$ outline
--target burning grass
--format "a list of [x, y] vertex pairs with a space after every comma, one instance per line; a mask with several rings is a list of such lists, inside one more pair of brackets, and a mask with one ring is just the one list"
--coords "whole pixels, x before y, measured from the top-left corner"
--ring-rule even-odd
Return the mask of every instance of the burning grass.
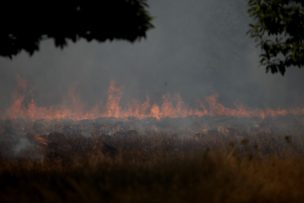
[[140, 101], [134, 98], [131, 99], [123, 105], [121, 101], [123, 97], [122, 87], [112, 80], [109, 85], [105, 101], [101, 106], [99, 102], [93, 106], [86, 108], [75, 88], [72, 88], [67, 94], [65, 100], [69, 101], [68, 104], [64, 104], [52, 106], [39, 106], [28, 92], [28, 86], [26, 81], [18, 76], [16, 88], [12, 95], [12, 100], [10, 106], [0, 116], [1, 119], [13, 119], [47, 120], [51, 121], [58, 120], [69, 120], [79, 121], [87, 119], [92, 120], [100, 118], [107, 118], [126, 119], [134, 118], [138, 120], [151, 119], [159, 120], [169, 118], [174, 119], [179, 118], [200, 117], [223, 116], [239, 118], [271, 118], [289, 116], [304, 116], [304, 107], [284, 108], [271, 108], [259, 109], [249, 108], [243, 105], [226, 106], [219, 101], [217, 94], [211, 95], [203, 99], [199, 99], [196, 105], [192, 107], [186, 104], [180, 94], [166, 94], [159, 98], [160, 102], [156, 103], [151, 101], [147, 95], [145, 101]]
[[[43, 136], [34, 137], [36, 145], [23, 151], [27, 156], [20, 157], [13, 159], [3, 157], [0, 163], [0, 179], [1, 183], [0, 196], [1, 202], [162, 202], [303, 202], [304, 196], [303, 190], [304, 182], [304, 160], [303, 153], [298, 150], [302, 145], [294, 137], [284, 136], [268, 135], [268, 140], [262, 135], [256, 139], [246, 136], [240, 138], [230, 139], [212, 131], [186, 136], [182, 136], [172, 133], [152, 132], [148, 134], [143, 134], [133, 130], [118, 131], [114, 134], [101, 134], [89, 137], [84, 137], [76, 134], [50, 133], [43, 138]], [[39, 153], [43, 155], [40, 159], [30, 154], [35, 154]], [[236, 137], [232, 133], [230, 137]]]

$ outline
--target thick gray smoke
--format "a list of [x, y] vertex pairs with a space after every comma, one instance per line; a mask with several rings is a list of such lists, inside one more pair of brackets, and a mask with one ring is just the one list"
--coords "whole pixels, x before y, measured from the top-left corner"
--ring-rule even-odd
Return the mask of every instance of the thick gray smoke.
[[218, 94], [221, 101], [226, 104], [242, 103], [250, 107], [278, 107], [302, 105], [303, 101], [302, 89], [304, 72], [295, 68], [289, 70], [285, 76], [266, 74], [264, 69], [258, 66], [258, 55], [259, 51], [246, 33], [250, 20], [247, 15], [247, 1], [241, 0], [228, 1], [224, 0], [166, 0], [168, 1], [155, 0], [149, 1], [151, 13], [154, 17], [155, 28], [149, 32], [147, 38], [132, 44], [123, 41], [109, 42], [101, 44], [82, 41], [76, 44], [71, 44], [64, 50], [55, 49], [52, 41], [45, 41], [41, 46], [40, 52], [31, 57], [24, 53], [11, 60], [4, 58], [0, 58], [0, 105], [5, 108], [9, 104], [13, 90], [15, 87], [17, 74], [29, 82], [29, 92], [39, 105], [51, 105], [60, 103], [70, 88], [76, 88], [87, 105], [91, 105], [103, 100], [110, 80], [115, 80], [123, 87], [125, 100], [133, 97], [141, 99], [148, 95], [154, 100], [158, 100], [166, 92], [179, 93], [190, 103], [214, 93]]

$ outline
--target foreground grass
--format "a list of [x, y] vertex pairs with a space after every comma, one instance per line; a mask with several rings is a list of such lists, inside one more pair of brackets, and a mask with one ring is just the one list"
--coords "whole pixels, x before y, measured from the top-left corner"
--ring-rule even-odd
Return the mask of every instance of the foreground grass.
[[286, 152], [279, 155], [270, 154], [261, 156], [249, 156], [237, 153], [233, 148], [222, 150], [201, 150], [169, 151], [162, 148], [147, 152], [143, 149], [138, 148], [134, 150], [126, 150], [113, 158], [106, 156], [98, 151], [93, 151], [83, 157], [75, 157], [69, 161], [57, 159], [51, 160], [3, 160], [0, 164], [0, 202], [115, 202], [222, 202], [304, 202], [304, 157]]

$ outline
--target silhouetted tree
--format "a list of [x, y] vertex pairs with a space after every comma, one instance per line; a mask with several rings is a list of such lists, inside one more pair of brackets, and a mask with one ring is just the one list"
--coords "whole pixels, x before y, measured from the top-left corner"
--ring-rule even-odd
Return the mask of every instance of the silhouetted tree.
[[0, 9], [0, 19], [2, 20], [0, 30], [0, 56], [12, 57], [23, 50], [32, 55], [39, 47], [40, 41], [44, 39], [54, 39], [55, 45], [62, 48], [67, 44], [67, 40], [76, 41], [82, 38], [89, 41], [94, 40], [101, 42], [108, 40], [121, 39], [133, 42], [138, 39], [146, 36], [146, 31], [153, 27], [151, 23], [151, 18], [147, 10], [148, 5], [145, 0], [101, 0], [97, 1], [87, 0], [62, 0], [36, 1], [32, 0], [26, 1], [19, 1], [11, 0], [1, 4]]
[[249, 0], [249, 9], [248, 11], [250, 15], [254, 20], [249, 31], [250, 35], [255, 39], [258, 45], [262, 50], [260, 57], [260, 63], [265, 66], [267, 72], [275, 73], [280, 72], [283, 76], [287, 68], [294, 66], [301, 68], [304, 64], [304, 0]]

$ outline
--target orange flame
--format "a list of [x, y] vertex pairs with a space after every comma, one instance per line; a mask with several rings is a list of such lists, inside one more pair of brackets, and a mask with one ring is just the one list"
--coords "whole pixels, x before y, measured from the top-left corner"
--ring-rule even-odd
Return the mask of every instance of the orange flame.
[[120, 118], [121, 114], [120, 102], [121, 98], [121, 90], [119, 86], [113, 81], [111, 81], [109, 86], [108, 93], [107, 101], [106, 106], [106, 116], [109, 117], [116, 118]]
[[27, 84], [24, 80], [20, 79], [17, 85], [17, 90], [13, 95], [13, 100], [6, 113], [6, 118], [13, 119], [21, 118], [35, 120], [61, 120], [65, 119], [78, 120], [105, 118], [127, 119], [130, 118], [142, 119], [151, 118], [159, 120], [165, 118], [180, 118], [193, 117], [216, 116], [243, 117], [245, 118], [254, 117], [262, 118], [271, 117], [293, 115], [304, 115], [304, 108], [282, 109], [250, 109], [244, 106], [227, 107], [220, 103], [217, 95], [212, 95], [206, 98], [203, 103], [199, 108], [192, 108], [187, 106], [180, 95], [163, 95], [161, 104], [151, 103], [149, 97], [148, 97], [142, 102], [134, 100], [125, 107], [121, 106], [122, 91], [119, 85], [112, 81], [109, 86], [107, 96], [105, 107], [103, 108], [97, 105], [89, 110], [83, 110], [83, 105], [74, 88], [68, 94], [72, 104], [69, 106], [63, 105], [55, 107], [44, 107], [38, 106], [33, 98], [27, 105], [25, 101], [25, 91]]

